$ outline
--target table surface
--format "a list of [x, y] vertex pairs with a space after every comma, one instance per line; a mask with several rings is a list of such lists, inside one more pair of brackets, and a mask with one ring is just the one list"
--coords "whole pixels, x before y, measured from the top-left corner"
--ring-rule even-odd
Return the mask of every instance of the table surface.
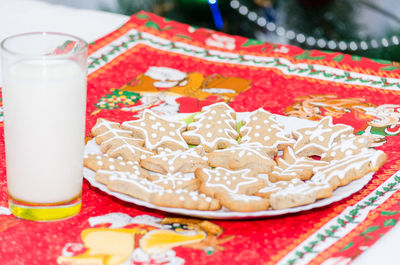
[[[30, 0], [0, 0], [0, 41], [9, 35], [26, 32], [37, 31], [52, 31], [69, 33], [81, 37], [89, 42], [97, 39], [114, 30], [127, 21], [129, 17], [121, 15], [98, 11], [77, 9]], [[400, 236], [400, 226], [398, 223], [394, 228], [385, 235], [367, 251], [360, 255], [352, 264], [398, 264], [396, 252]], [[2, 84], [0, 74], [0, 87]]]

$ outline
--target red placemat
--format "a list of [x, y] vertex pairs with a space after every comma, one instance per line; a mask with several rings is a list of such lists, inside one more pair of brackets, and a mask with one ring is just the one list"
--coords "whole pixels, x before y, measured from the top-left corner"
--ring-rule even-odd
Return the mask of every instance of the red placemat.
[[8, 213], [7, 200], [3, 133], [1, 129], [0, 146], [1, 155], [0, 164], [0, 258], [3, 264], [111, 264], [276, 264], [317, 264], [335, 262], [349, 263], [395, 225], [400, 216], [399, 194], [400, 180], [399, 144], [400, 98], [400, 66], [395, 63], [342, 54], [337, 52], [306, 51], [294, 46], [271, 44], [181, 24], [149, 13], [139, 12], [118, 30], [91, 44], [90, 49], [88, 86], [87, 133], [99, 117], [117, 121], [133, 119], [147, 108], [166, 115], [199, 111], [203, 106], [220, 101], [228, 102], [236, 111], [251, 111], [261, 107], [271, 112], [316, 120], [328, 115], [334, 117], [334, 122], [352, 125], [358, 134], [371, 134], [375, 136], [377, 148], [387, 152], [388, 161], [362, 190], [350, 197], [322, 208], [271, 218], [236, 221], [202, 220], [174, 216], [123, 202], [104, 193], [84, 182], [82, 212], [66, 221], [40, 223], [18, 219]]

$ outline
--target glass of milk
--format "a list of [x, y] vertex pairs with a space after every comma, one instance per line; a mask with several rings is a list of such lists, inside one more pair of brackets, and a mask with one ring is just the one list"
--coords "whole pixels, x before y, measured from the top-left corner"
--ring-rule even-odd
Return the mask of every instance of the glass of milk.
[[39, 221], [57, 220], [67, 218], [80, 212], [81, 206], [83, 155], [85, 128], [87, 59], [87, 43], [83, 40], [74, 36], [59, 33], [37, 32], [12, 36], [6, 39], [1, 43], [2, 59], [2, 72], [4, 83], [2, 91], [4, 112], [4, 131], [6, 155], [7, 180], [9, 199], [9, 207], [13, 214], [21, 218]]

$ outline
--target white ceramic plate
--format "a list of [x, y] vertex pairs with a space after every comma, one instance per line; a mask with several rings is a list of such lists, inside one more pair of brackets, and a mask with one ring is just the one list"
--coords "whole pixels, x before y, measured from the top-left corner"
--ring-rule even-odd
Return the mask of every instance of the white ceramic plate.
[[[96, 172], [84, 167], [83, 175], [89, 182], [93, 186], [103, 191], [108, 194], [124, 201], [133, 203], [137, 205], [143, 206], [148, 208], [160, 210], [165, 212], [209, 219], [247, 219], [282, 215], [290, 213], [294, 213], [329, 205], [334, 202], [336, 202], [349, 196], [363, 188], [370, 180], [374, 174], [372, 172], [359, 179], [354, 181], [347, 185], [337, 188], [329, 198], [317, 200], [313, 203], [307, 205], [291, 208], [279, 210], [272, 210], [252, 212], [234, 212], [224, 208], [217, 211], [208, 211], [192, 210], [177, 208], [161, 207], [132, 197], [124, 194], [108, 190], [106, 186], [96, 181], [94, 177]], [[285, 131], [289, 132], [295, 129], [309, 126], [313, 124], [313, 121], [278, 115], [276, 115], [279, 122], [285, 126]], [[100, 153], [99, 147], [93, 139], [85, 145], [85, 154], [92, 153]], [[237, 117], [238, 121], [243, 119], [248, 113], [238, 113]], [[172, 118], [177, 120], [187, 116], [189, 114], [175, 116]]]

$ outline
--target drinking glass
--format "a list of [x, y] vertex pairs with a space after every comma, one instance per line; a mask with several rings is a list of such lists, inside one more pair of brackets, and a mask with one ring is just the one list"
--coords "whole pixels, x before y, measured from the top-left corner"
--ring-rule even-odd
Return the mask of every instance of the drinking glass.
[[81, 208], [81, 197], [86, 104], [87, 48], [87, 44], [84, 40], [68, 34], [44, 32], [35, 32], [16, 35], [6, 38], [1, 44], [2, 73], [4, 84], [2, 91], [4, 112], [4, 130], [6, 157], [7, 181], [10, 211], [16, 216], [30, 220], [43, 221], [63, 219], [77, 214]]

